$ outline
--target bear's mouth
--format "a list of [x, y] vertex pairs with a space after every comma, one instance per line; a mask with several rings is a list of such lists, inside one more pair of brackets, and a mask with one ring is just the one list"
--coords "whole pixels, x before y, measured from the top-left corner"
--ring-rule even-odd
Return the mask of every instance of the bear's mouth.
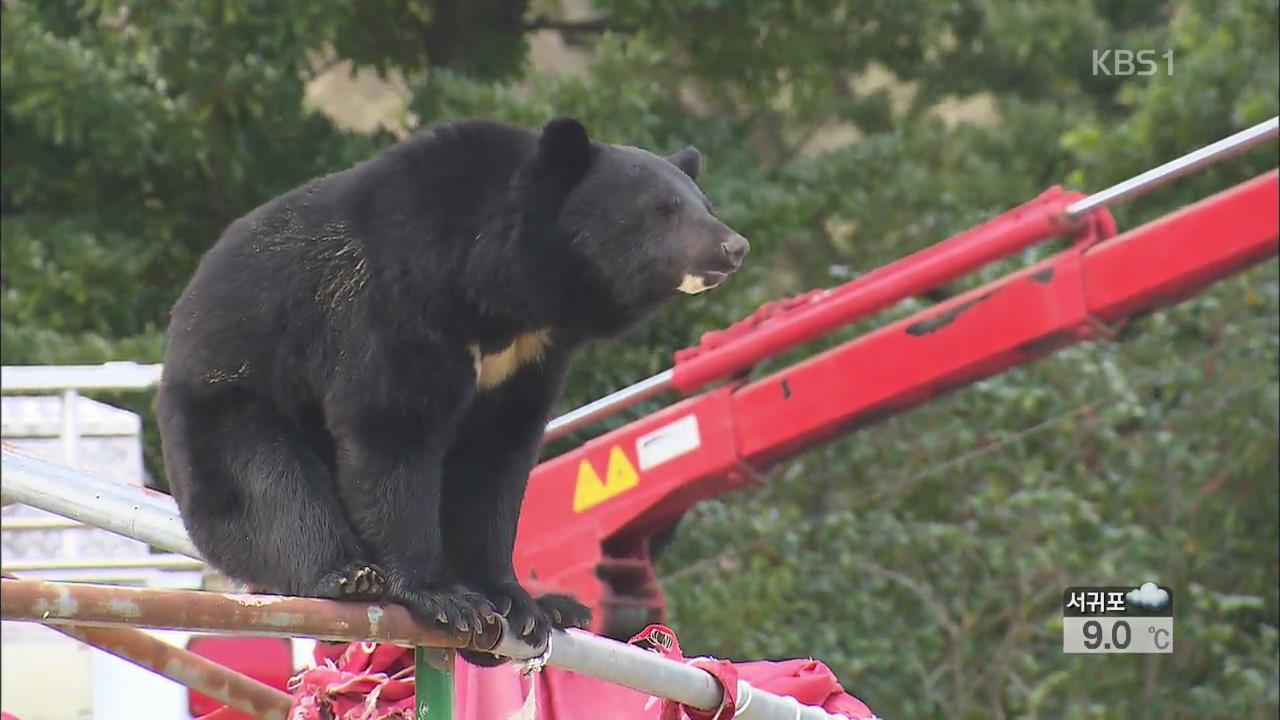
[[704, 271], [700, 273], [686, 273], [677, 289], [680, 292], [691, 295], [695, 295], [718, 286], [728, 277], [729, 273], [720, 271]]

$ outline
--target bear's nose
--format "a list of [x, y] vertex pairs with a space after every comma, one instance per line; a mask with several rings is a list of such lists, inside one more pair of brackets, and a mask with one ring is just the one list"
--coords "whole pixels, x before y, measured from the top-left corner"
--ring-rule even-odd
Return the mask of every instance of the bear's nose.
[[722, 242], [720, 246], [723, 253], [734, 263], [735, 267], [740, 264], [742, 260], [749, 251], [749, 244], [747, 240], [739, 234], [734, 234], [728, 239]]

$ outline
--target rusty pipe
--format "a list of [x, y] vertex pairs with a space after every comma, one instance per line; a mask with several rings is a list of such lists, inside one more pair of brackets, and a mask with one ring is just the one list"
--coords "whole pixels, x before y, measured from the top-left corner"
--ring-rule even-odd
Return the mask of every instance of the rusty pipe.
[[[44, 625], [48, 628], [156, 673], [210, 697], [229, 707], [249, 713], [264, 720], [285, 720], [292, 703], [290, 695], [257, 680], [187, 650], [172, 645], [134, 628], [104, 628], [69, 625]], [[17, 580], [11, 574], [4, 573], [3, 578]]]
[[140, 630], [122, 627], [92, 627], [67, 624], [59, 626], [47, 625], [51, 629], [133, 663], [195, 690], [228, 706], [266, 720], [286, 720], [293, 699], [286, 693], [187, 650], [171, 645]]
[[114, 627], [145, 626], [159, 629], [289, 638], [300, 636], [336, 641], [363, 640], [396, 645], [465, 648], [488, 651], [496, 647], [502, 630], [496, 625], [487, 626], [484, 632], [473, 638], [469, 633], [451, 633], [418, 625], [402, 606], [254, 594], [124, 587], [82, 583], [52, 582], [3, 578], [0, 582], [0, 616], [7, 620], [33, 621], [45, 624]]

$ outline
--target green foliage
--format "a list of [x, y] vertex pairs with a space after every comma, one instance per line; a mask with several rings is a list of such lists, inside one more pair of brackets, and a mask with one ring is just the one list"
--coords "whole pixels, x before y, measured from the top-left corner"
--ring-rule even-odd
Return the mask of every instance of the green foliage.
[[[574, 369], [564, 406], [576, 405], [670, 366], [670, 352], [778, 297], [840, 283], [1017, 205], [1053, 184], [1095, 190], [1277, 113], [1280, 58], [1277, 0], [852, 2], [848, 0], [597, 0], [592, 21], [562, 20], [555, 0], [381, 0], [365, 3], [223, 0], [184, 3], [6, 2], [0, 63], [0, 225], [4, 274], [1, 360], [7, 364], [160, 359], [167, 311], [200, 256], [228, 221], [285, 188], [366, 157], [391, 137], [347, 132], [305, 100], [306, 85], [331, 61], [348, 60], [407, 83], [409, 115], [421, 123], [476, 114], [535, 125], [555, 114], [577, 114], [599, 138], [669, 152], [694, 143], [708, 156], [706, 188], [723, 215], [754, 242], [749, 265], [722, 290], [679, 302], [622, 341], [590, 347]], [[1116, 342], [1076, 347], [976, 385], [787, 462], [763, 487], [703, 503], [687, 515], [659, 568], [685, 650], [741, 658], [815, 656], [830, 664], [845, 683], [888, 717], [1274, 717], [1280, 704], [1277, 458], [1280, 284], [1274, 261], [1213, 287], [1187, 304], [1137, 320]], [[1179, 599], [1174, 656], [1064, 657], [1057, 603], [1066, 584], [1124, 584], [1150, 578], [1172, 586]], [[1235, 159], [1116, 210], [1125, 228], [1276, 166], [1275, 146]], [[525, 54], [534, 27], [554, 27], [589, 50], [585, 73], [549, 76], [533, 72]], [[1172, 72], [1125, 77], [1092, 73], [1093, 49], [1173, 50]], [[825, 347], [884, 322], [878, 318], [805, 349]], [[994, 279], [1022, 261], [990, 267], [960, 286]], [[111, 399], [146, 412], [150, 397], [135, 395]], [[793, 353], [756, 369], [761, 373], [804, 355]], [[822, 145], [837, 130], [856, 141]], [[923, 307], [910, 300], [890, 316]]]

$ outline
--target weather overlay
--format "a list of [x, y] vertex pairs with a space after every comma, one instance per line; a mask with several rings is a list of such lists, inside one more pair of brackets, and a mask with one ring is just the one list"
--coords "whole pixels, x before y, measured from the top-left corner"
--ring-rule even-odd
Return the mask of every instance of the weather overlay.
[[1063, 652], [1070, 654], [1164, 654], [1173, 652], [1173, 592], [1169, 589], [1150, 581], [1137, 586], [1094, 586], [1068, 587], [1063, 594]]

